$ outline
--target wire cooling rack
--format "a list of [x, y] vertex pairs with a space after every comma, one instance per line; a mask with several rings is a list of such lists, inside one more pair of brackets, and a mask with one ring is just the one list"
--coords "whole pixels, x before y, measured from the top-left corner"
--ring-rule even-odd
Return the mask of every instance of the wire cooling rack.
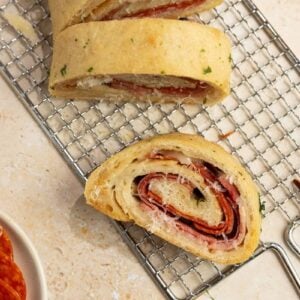
[[[19, 14], [32, 23], [39, 37], [39, 41], [32, 45], [21, 33], [17, 32], [0, 16], [0, 70], [25, 105], [81, 180], [85, 182], [89, 173], [107, 158], [133, 142], [147, 136], [175, 131], [198, 133], [210, 140], [217, 141], [242, 162], [253, 176], [261, 191], [261, 199], [265, 207], [265, 221], [276, 211], [280, 213], [287, 227], [299, 214], [299, 208], [290, 184], [300, 168], [299, 146], [300, 142], [299, 118], [300, 114], [300, 66], [299, 61], [252, 2], [248, 0], [227, 0], [215, 10], [193, 17], [198, 21], [212, 25], [225, 31], [233, 42], [233, 59], [232, 94], [225, 102], [210, 108], [194, 105], [112, 103], [95, 101], [67, 101], [50, 98], [47, 89], [47, 81], [51, 56], [51, 26], [46, 1], [0, 0], [0, 10]], [[132, 224], [115, 223], [118, 229], [131, 248], [169, 299], [192, 299], [236, 270], [239, 266], [222, 267], [210, 262], [199, 259], [165, 242]], [[270, 248], [281, 254], [281, 258], [285, 258], [282, 247], [277, 244], [263, 243], [251, 259], [253, 259]], [[235, 132], [225, 140], [220, 140], [220, 135], [230, 132]], [[297, 278], [292, 277], [297, 284]]]

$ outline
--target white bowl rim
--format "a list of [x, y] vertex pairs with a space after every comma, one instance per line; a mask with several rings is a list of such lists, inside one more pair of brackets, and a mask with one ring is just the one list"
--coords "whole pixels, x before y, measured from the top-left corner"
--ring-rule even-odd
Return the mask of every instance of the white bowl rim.
[[40, 300], [48, 300], [47, 285], [46, 277], [44, 271], [42, 264], [36, 249], [30, 239], [17, 223], [9, 216], [0, 211], [0, 220], [2, 220], [9, 225], [9, 226], [14, 232], [22, 241], [24, 245], [28, 250], [32, 258], [34, 265], [35, 265], [38, 276], [40, 282], [41, 298]]

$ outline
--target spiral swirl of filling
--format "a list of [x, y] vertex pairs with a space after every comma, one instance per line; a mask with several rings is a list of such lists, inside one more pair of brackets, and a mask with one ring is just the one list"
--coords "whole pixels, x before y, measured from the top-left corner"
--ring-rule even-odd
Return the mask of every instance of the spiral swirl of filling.
[[237, 188], [226, 175], [223, 171], [209, 163], [199, 160], [190, 159], [180, 153], [165, 151], [160, 151], [149, 155], [149, 159], [176, 160], [180, 165], [185, 165], [202, 177], [206, 186], [216, 198], [221, 211], [221, 221], [217, 224], [211, 224], [197, 216], [184, 212], [170, 203], [165, 202], [161, 195], [154, 190], [151, 184], [155, 181], [159, 181], [166, 180], [171, 183], [174, 182], [181, 185], [189, 194], [200, 201], [205, 201], [203, 194], [193, 183], [177, 174], [151, 173], [136, 179], [137, 189], [137, 194], [141, 202], [141, 206], [146, 210], [158, 211], [173, 219], [178, 230], [183, 231], [197, 239], [205, 241], [210, 249], [215, 249], [230, 250], [235, 248], [243, 242], [246, 234], [246, 225], [240, 193]]

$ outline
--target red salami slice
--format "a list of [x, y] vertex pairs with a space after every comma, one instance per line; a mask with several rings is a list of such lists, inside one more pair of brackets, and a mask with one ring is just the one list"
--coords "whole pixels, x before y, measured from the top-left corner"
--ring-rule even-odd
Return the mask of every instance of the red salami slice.
[[3, 300], [20, 300], [22, 299], [18, 293], [7, 283], [4, 280], [0, 279], [0, 299]]
[[[182, 11], [186, 9], [194, 7], [203, 3], [206, 0], [187, 0], [189, 1], [184, 1], [166, 4], [146, 9], [143, 9], [139, 11], [132, 13], [128, 13], [127, 15], [123, 16], [123, 18], [142, 17], [155, 17], [160, 16], [167, 13], [167, 12], [174, 11]], [[105, 16], [100, 20], [110, 20], [114, 19], [117, 13], [128, 6], [128, 3], [126, 3], [111, 11]]]
[[0, 225], [0, 252], [2, 252], [9, 256], [9, 257], [13, 258], [13, 252], [12, 245], [8, 236], [5, 230]]
[[5, 254], [1, 252], [0, 255], [0, 279], [6, 283], [8, 285], [14, 290], [16, 291], [20, 298], [18, 299], [25, 300], [26, 298], [26, 288], [25, 281], [21, 272], [17, 265], [12, 261], [10, 257]]

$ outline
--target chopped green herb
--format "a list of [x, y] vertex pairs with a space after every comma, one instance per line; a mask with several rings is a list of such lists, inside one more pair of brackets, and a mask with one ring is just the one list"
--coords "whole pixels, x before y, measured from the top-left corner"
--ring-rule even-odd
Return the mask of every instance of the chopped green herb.
[[196, 204], [198, 208], [199, 204], [199, 203], [204, 201], [204, 199], [196, 199]]
[[93, 71], [93, 67], [91, 67], [87, 70], [89, 73]]
[[61, 68], [60, 72], [62, 76], [65, 76], [67, 72], [67, 65], [65, 65]]
[[90, 41], [90, 39], [88, 39], [84, 45], [83, 48], [86, 48], [88, 45]]
[[197, 207], [199, 205], [199, 201], [200, 202], [206, 201], [205, 200], [204, 196], [200, 190], [196, 188], [196, 189], [193, 190], [193, 198], [195, 199]]
[[163, 70], [159, 73], [164, 74], [165, 74], [165, 71]]
[[266, 202], [261, 200], [260, 196], [259, 198], [260, 206], [260, 213], [262, 214], [266, 213], [265, 212], [266, 207], [265, 206]]
[[231, 63], [232, 62], [232, 58], [231, 53], [228, 58], [229, 62]]
[[212, 70], [210, 66], [206, 67], [208, 68], [203, 69], [203, 74], [207, 74], [212, 72]]
[[205, 52], [205, 49], [202, 48], [200, 51], [201, 53]]

